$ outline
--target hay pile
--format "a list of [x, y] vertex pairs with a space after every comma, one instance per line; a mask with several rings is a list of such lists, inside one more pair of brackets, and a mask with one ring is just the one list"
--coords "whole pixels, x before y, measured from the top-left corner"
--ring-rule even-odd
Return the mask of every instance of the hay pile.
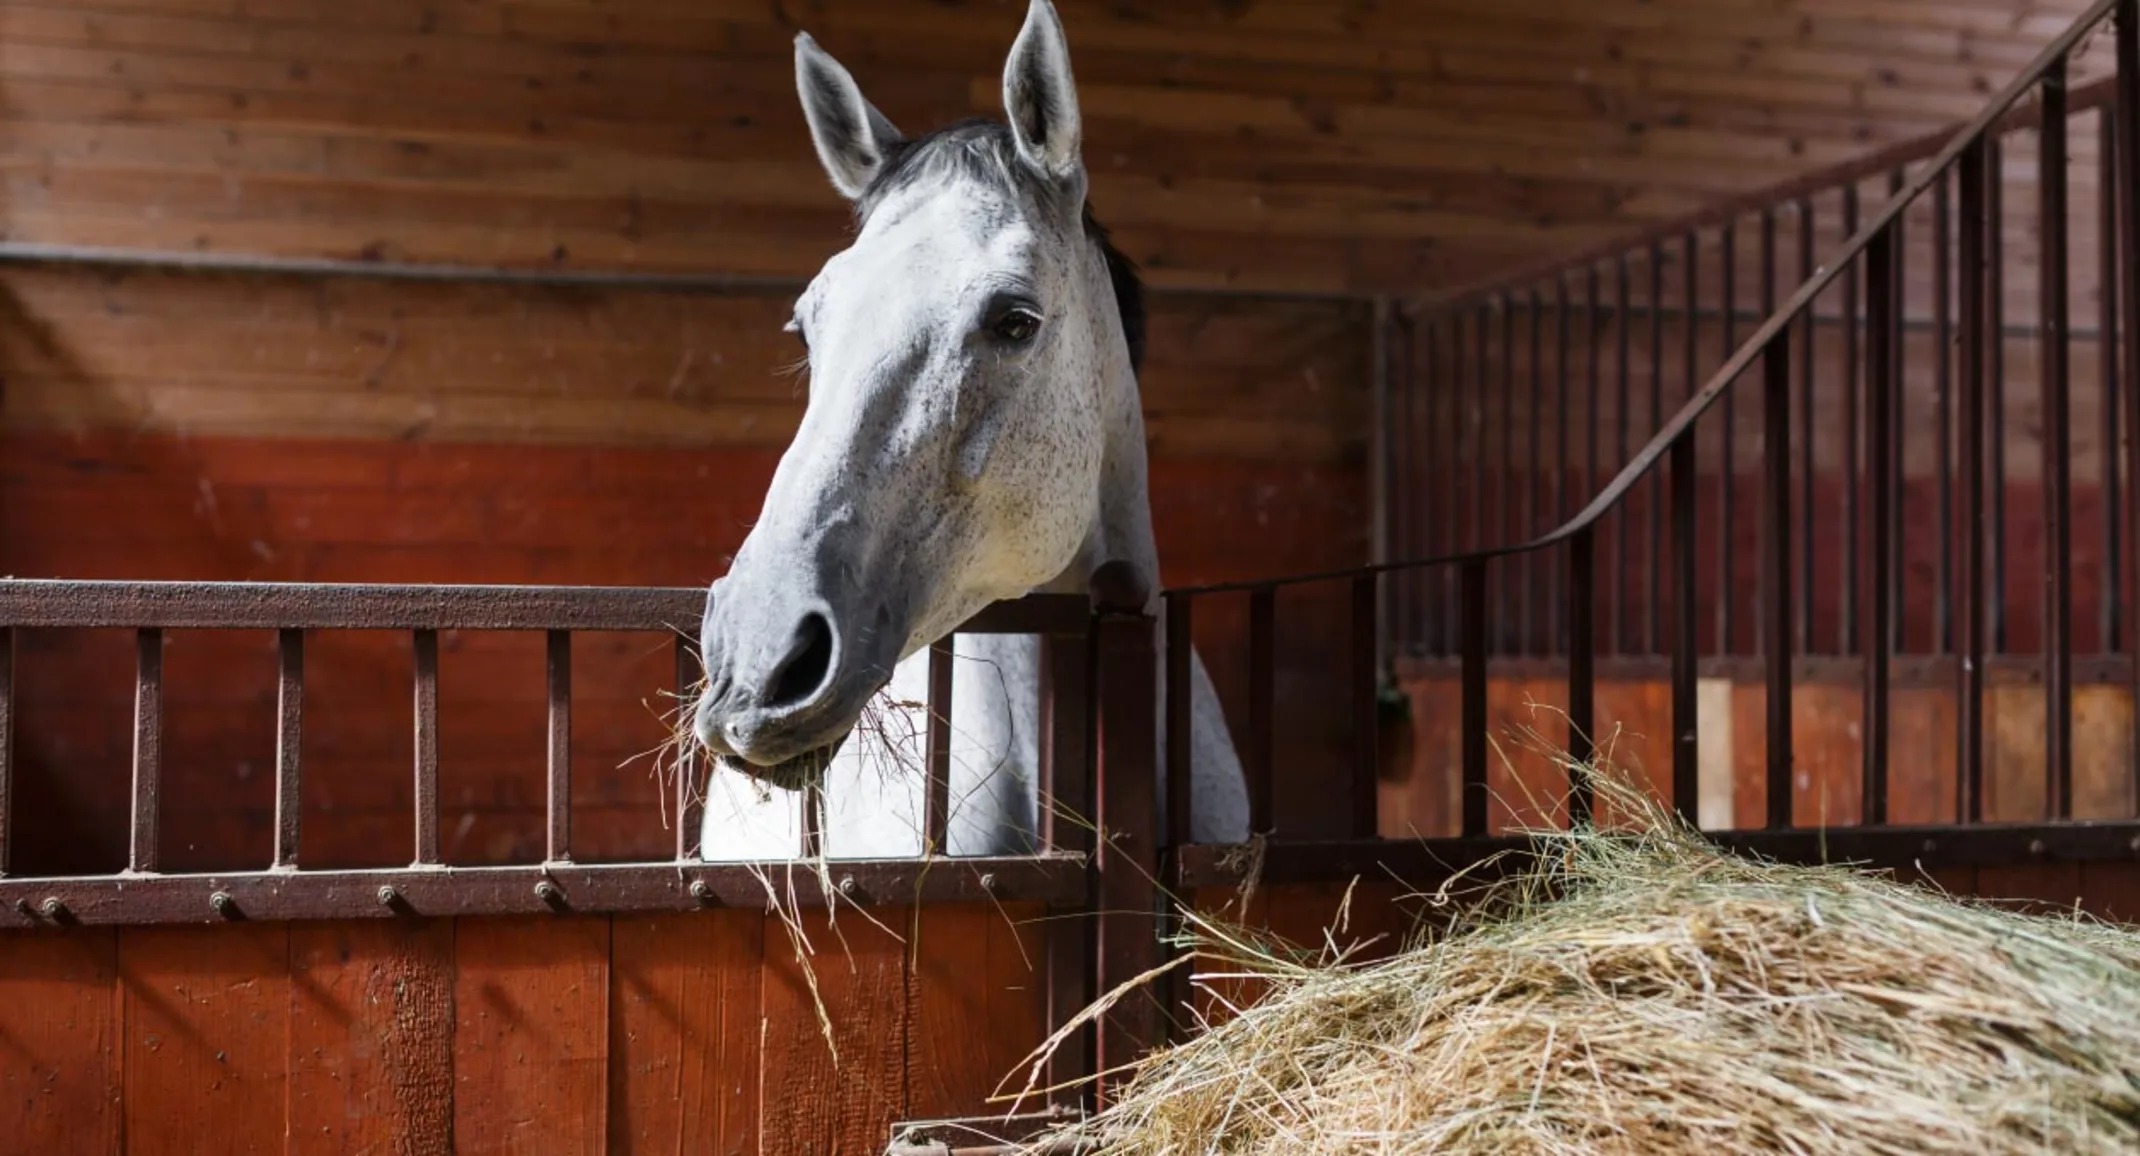
[[1495, 901], [1393, 959], [1372, 964], [1297, 962], [1233, 929], [1207, 924], [1195, 929], [1207, 985], [1221, 974], [1262, 976], [1271, 993], [1229, 1021], [1144, 1064], [1111, 1108], [1077, 1129], [1098, 1151], [1123, 1156], [1206, 1153], [1961, 1153], [2140, 1153], [2140, 935], [2080, 919], [2018, 916], [1842, 868], [1800, 869], [1731, 858], [1601, 779], [1648, 828], [1640, 838], [1584, 832], [1546, 835], [1536, 858], [1496, 886]]

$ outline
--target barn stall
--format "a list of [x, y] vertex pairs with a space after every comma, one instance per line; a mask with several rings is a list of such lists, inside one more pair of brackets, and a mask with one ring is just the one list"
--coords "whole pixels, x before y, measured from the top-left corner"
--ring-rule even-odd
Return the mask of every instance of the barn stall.
[[[776, 333], [791, 286], [837, 243], [842, 209], [820, 190], [783, 71], [790, 26], [779, 14], [527, 3], [380, 6], [117, 4], [4, 10], [23, 162], [10, 193], [5, 570], [124, 585], [10, 586], [5, 894], [8, 1069], [26, 1150], [348, 1149], [874, 1151], [895, 1121], [971, 1114], [1054, 1022], [1159, 953], [1140, 926], [1043, 915], [1150, 905], [1140, 867], [1219, 904], [1243, 881], [1242, 855], [1166, 839], [1131, 784], [1150, 713], [1134, 690], [1149, 624], [1045, 599], [970, 625], [1059, 632], [1054, 788], [1133, 836], [1121, 871], [1065, 833], [1032, 861], [838, 866], [802, 921], [816, 954], [807, 968], [747, 873], [691, 866], [687, 795], [657, 760], [668, 693], [690, 683], [687, 635], [800, 410]], [[1520, 397], [1517, 334], [1625, 332], [1661, 381], [1686, 333], [1729, 349], [1798, 284], [1753, 226], [1711, 243], [1717, 218], [1678, 216], [1753, 187], [1751, 220], [1786, 219], [1832, 253], [1850, 226], [1788, 211], [1843, 184], [1758, 185], [1898, 139], [1854, 188], [1925, 170], [1951, 137], [1912, 135], [1982, 111], [1961, 67], [1901, 87], [1893, 117], [1718, 102], [1720, 126], [1566, 125], [1541, 67], [1450, 91], [1358, 93], [1339, 74], [1371, 33], [1423, 45], [1408, 17], [1254, 4], [1170, 21], [1065, 8], [1096, 143], [1115, 137], [1094, 196], [1159, 289], [1145, 388], [1172, 628], [1204, 644], [1260, 785], [1256, 917], [1307, 934], [1364, 872], [1368, 931], [1403, 923], [1389, 871], [1427, 882], [1517, 817], [1487, 738], [1537, 686], [1583, 691], [1697, 810], [1727, 781], [1736, 826], [1872, 822], [1868, 830], [1727, 835], [1789, 858], [1849, 853], [1996, 894], [2122, 910], [2130, 824], [2026, 824], [1951, 835], [1830, 812], [1888, 765], [1877, 742], [1807, 759], [1746, 727], [1684, 726], [1688, 703], [1747, 699], [1751, 608], [1724, 605], [1762, 537], [1728, 499], [1695, 575], [1720, 574], [1693, 621], [1719, 623], [1691, 699], [1662, 612], [1665, 503], [1619, 505], [1590, 642], [1578, 644], [1575, 562], [1502, 584], [1504, 562], [1221, 590], [1198, 586], [1518, 540], [1516, 504], [1431, 516], [1410, 501], [1496, 493], [1422, 477], [1440, 455], [1506, 479], [1499, 493], [1568, 493], [1569, 513], [1588, 490], [1505, 447], [1557, 431], [1484, 408], [1483, 425], [1434, 424], [1428, 399]], [[1432, 113], [1512, 83], [1537, 96], [1525, 148], [1578, 131], [1644, 141], [1643, 176], [1510, 178], [1530, 224], [1480, 232], [1481, 205], [1421, 212], [1405, 189], [1440, 165], [1519, 166]], [[990, 30], [835, 6], [799, 19], [849, 59], [897, 62], [872, 87], [905, 123], [982, 106], [1015, 5]], [[1828, 666], [1787, 663], [1749, 710], [1810, 752], [1855, 736], [1863, 721], [1798, 705], [1858, 697], [1863, 633]], [[1711, 303], [1735, 277], [1689, 280], [1677, 319], [1664, 296], [1511, 309], [1589, 269], [1681, 288], [1654, 254], [1685, 237], [1775, 287]], [[2084, 797], [2129, 820], [2130, 696], [2063, 731]], [[1609, 15], [1541, 11], [1578, 58], [1633, 52], [1670, 76], [1668, 49]], [[2034, 772], [2024, 689], [2004, 727], [1929, 704], [1927, 734], [2007, 735], [2016, 800], [2066, 779]], [[1291, 102], [1274, 134], [1355, 182], [1344, 193], [1223, 136], [1265, 114], [1259, 90]], [[2004, 80], [2075, 13], [1997, 34], [1962, 7], [1948, 18]], [[1204, 123], [1129, 98], [1159, 52], [1182, 54], [1167, 85], [1215, 94]], [[1070, 1070], [1163, 1037], [1167, 1009], [1138, 1004], [1115, 1015]], [[1948, 818], [1944, 775], [1897, 771], [1882, 799], [1903, 817]], [[1707, 149], [1731, 117], [1770, 118], [1767, 150], [1722, 175]], [[1497, 277], [1645, 226], [1660, 238], [1532, 282]], [[1852, 485], [1840, 463], [1806, 459], [1801, 517]], [[1434, 31], [1491, 50], [1523, 27], [1475, 13]], [[1826, 321], [1841, 366], [1874, 324], [1868, 299]], [[1718, 466], [1752, 509], [1764, 441]], [[1955, 648], [1931, 648], [1925, 682], [1970, 694]], [[1652, 431], [1559, 409], [1633, 454]], [[1854, 60], [1849, 35], [1817, 21], [1798, 49]], [[1432, 61], [1402, 54], [1373, 62], [1394, 86]], [[1490, 294], [1448, 306], [1409, 295], [1475, 283]], [[1820, 544], [1800, 554], [1854, 575], [1860, 557]], [[1317, 158], [1313, 142], [1332, 133], [1376, 150]], [[2070, 102], [2088, 114], [2126, 98], [2102, 85]], [[1213, 217], [1257, 181], [1273, 199]], [[1647, 200], [1584, 195], [1653, 179]], [[2131, 667], [2104, 636], [2105, 686]], [[1711, 65], [1684, 66], [1679, 94], [1700, 92]]]

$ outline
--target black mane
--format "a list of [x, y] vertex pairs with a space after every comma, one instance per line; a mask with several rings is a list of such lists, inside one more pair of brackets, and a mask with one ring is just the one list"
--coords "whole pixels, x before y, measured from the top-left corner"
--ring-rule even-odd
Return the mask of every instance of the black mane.
[[[909, 187], [938, 165], [949, 166], [959, 174], [995, 185], [1007, 193], [1028, 195], [1044, 201], [1052, 192], [1017, 162], [1014, 141], [1007, 124], [982, 118], [961, 121], [893, 146], [871, 184], [856, 201], [857, 219], [864, 220], [890, 194]], [[1100, 246], [1110, 275], [1133, 370], [1140, 372], [1145, 349], [1146, 323], [1143, 287], [1134, 263], [1114, 247], [1104, 226], [1093, 215], [1088, 198], [1082, 212], [1083, 231]]]

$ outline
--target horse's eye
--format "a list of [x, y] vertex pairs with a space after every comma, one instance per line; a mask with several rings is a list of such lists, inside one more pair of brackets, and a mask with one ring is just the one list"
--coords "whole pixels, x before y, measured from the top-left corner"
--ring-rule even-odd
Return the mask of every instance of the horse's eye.
[[783, 328], [786, 332], [793, 334], [802, 345], [807, 354], [809, 342], [799, 319], [791, 318]]
[[991, 327], [992, 333], [1001, 340], [1016, 344], [1026, 343], [1036, 335], [1041, 325], [1041, 320], [1038, 315], [1027, 309], [1020, 308], [1007, 311], [995, 320]]

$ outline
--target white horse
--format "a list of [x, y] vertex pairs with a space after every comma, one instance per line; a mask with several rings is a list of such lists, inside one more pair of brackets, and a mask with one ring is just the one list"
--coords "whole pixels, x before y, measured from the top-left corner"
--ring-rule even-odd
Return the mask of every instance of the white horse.
[[[701, 632], [707, 682], [695, 707], [694, 732], [713, 760], [700, 849], [707, 861], [790, 860], [800, 851], [802, 785], [822, 783], [826, 858], [882, 858], [921, 854], [927, 648], [987, 604], [1039, 591], [1084, 593], [1097, 566], [1115, 560], [1133, 566], [1148, 592], [1159, 589], [1137, 372], [1145, 322], [1138, 279], [1087, 210], [1079, 111], [1063, 29], [1049, 0], [1034, 0], [1007, 60], [1002, 84], [1008, 124], [976, 120], [908, 140], [864, 97], [851, 75], [804, 33], [795, 38], [798, 91], [817, 153], [834, 187], [854, 204], [860, 229], [852, 245], [829, 259], [795, 303], [790, 329], [804, 342], [811, 386], [803, 419], [772, 480], [761, 514], [724, 577], [711, 584]], [[955, 643], [949, 855], [1021, 854], [1036, 848], [1040, 640], [1030, 636], [960, 636]], [[1201, 659], [1192, 663], [1192, 836], [1199, 842], [1242, 842], [1248, 835], [1246, 783]]]

